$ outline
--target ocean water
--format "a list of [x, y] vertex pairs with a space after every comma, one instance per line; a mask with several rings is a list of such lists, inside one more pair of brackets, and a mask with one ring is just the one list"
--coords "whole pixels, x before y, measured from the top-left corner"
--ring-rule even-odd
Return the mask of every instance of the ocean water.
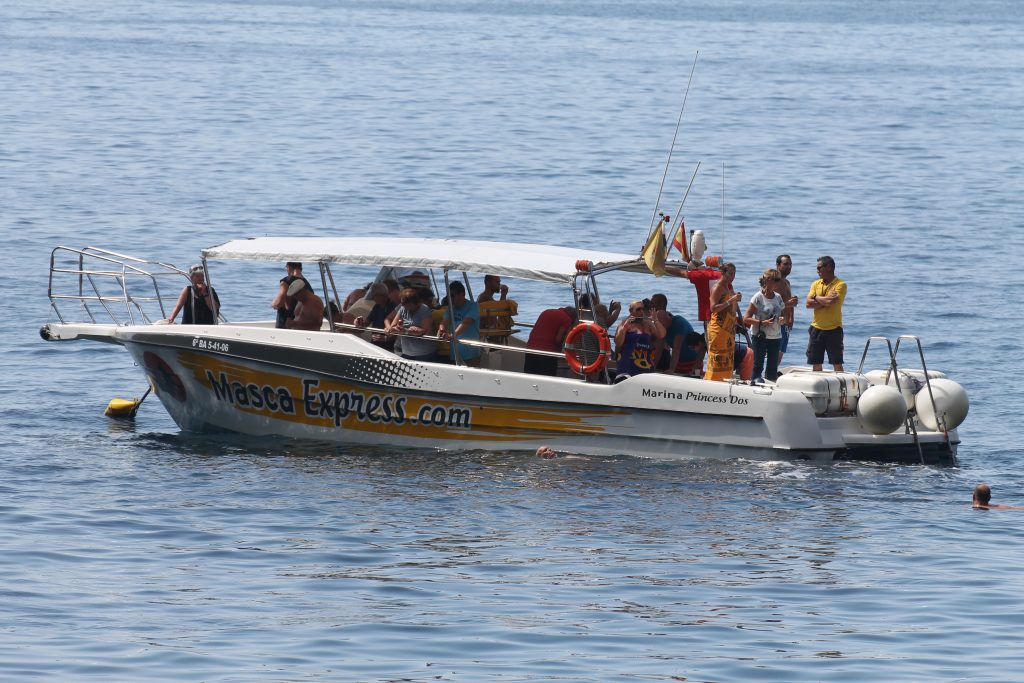
[[[463, 0], [86, 2], [9, 0], [0, 6], [0, 280], [7, 295], [0, 339], [0, 680], [141, 681], [712, 681], [1016, 681], [1024, 670], [1020, 627], [1024, 590], [1020, 569], [1024, 512], [972, 512], [969, 491], [978, 480], [991, 482], [997, 502], [1024, 503], [1016, 390], [1024, 370], [1019, 334], [1024, 188], [1024, 13], [1016, 2], [624, 2]], [[948, 371], [973, 398], [957, 468], [693, 461], [661, 464], [633, 457], [547, 461], [505, 452], [438, 453], [180, 433], [156, 401], [146, 401], [133, 424], [101, 416], [110, 397], [142, 394], [145, 379], [123, 350], [96, 345], [43, 343], [36, 331], [48, 319], [47, 268], [52, 247], [93, 245], [186, 266], [202, 248], [247, 235], [376, 234], [476, 237], [637, 250], [650, 224], [689, 73], [699, 52], [660, 206], [673, 214], [698, 161], [702, 164], [684, 209], [687, 227], [705, 230], [711, 250], [736, 262], [738, 287], [748, 292], [778, 252], [793, 254], [795, 291], [806, 291], [817, 255], [832, 254], [851, 290], [844, 311], [850, 365], [869, 335], [919, 334], [930, 366]], [[229, 319], [266, 314], [277, 274], [227, 271], [218, 282]], [[664, 284], [674, 308], [692, 309], [690, 289]]]

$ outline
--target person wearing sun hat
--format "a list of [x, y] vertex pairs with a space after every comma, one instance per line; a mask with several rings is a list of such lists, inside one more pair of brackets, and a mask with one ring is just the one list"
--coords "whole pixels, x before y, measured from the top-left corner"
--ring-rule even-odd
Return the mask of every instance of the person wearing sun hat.
[[294, 317], [286, 320], [287, 328], [294, 329], [316, 331], [322, 328], [324, 316], [324, 303], [312, 290], [304, 279], [296, 278], [289, 285], [286, 293], [288, 297], [296, 299], [297, 304], [294, 311]]

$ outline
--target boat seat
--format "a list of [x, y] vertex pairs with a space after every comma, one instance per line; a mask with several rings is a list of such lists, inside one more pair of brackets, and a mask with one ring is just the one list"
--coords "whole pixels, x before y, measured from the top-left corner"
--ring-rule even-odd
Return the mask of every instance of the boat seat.
[[514, 318], [518, 313], [517, 301], [511, 300], [479, 302], [480, 318], [480, 340], [500, 344], [506, 344], [510, 336], [513, 332]]
[[[438, 330], [447, 312], [447, 306], [432, 310], [433, 334], [437, 335]], [[442, 358], [450, 358], [450, 344], [445, 341], [438, 341], [438, 355]]]

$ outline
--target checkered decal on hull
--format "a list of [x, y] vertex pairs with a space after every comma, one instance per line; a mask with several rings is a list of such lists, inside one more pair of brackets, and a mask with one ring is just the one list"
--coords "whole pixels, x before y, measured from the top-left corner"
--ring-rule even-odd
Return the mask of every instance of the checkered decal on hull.
[[343, 357], [337, 359], [337, 368], [328, 364], [321, 369], [326, 373], [356, 382], [384, 386], [417, 389], [427, 389], [434, 379], [438, 378], [438, 373], [422, 363], [399, 360], [389, 360], [373, 358]]

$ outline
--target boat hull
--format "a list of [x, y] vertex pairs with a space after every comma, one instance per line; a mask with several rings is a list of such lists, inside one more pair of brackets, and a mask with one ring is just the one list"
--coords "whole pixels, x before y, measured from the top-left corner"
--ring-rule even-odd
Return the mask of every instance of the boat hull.
[[818, 417], [800, 392], [653, 374], [636, 377], [613, 386], [509, 372], [403, 360], [354, 336], [223, 326], [208, 328], [197, 326], [118, 328], [112, 332], [147, 373], [154, 391], [177, 424], [187, 431], [223, 431], [350, 443], [445, 449], [532, 450], [542, 445], [570, 452], [595, 455], [627, 454], [661, 459], [716, 458], [843, 460], [955, 463], [956, 433], [875, 436], [864, 433], [855, 416]]

